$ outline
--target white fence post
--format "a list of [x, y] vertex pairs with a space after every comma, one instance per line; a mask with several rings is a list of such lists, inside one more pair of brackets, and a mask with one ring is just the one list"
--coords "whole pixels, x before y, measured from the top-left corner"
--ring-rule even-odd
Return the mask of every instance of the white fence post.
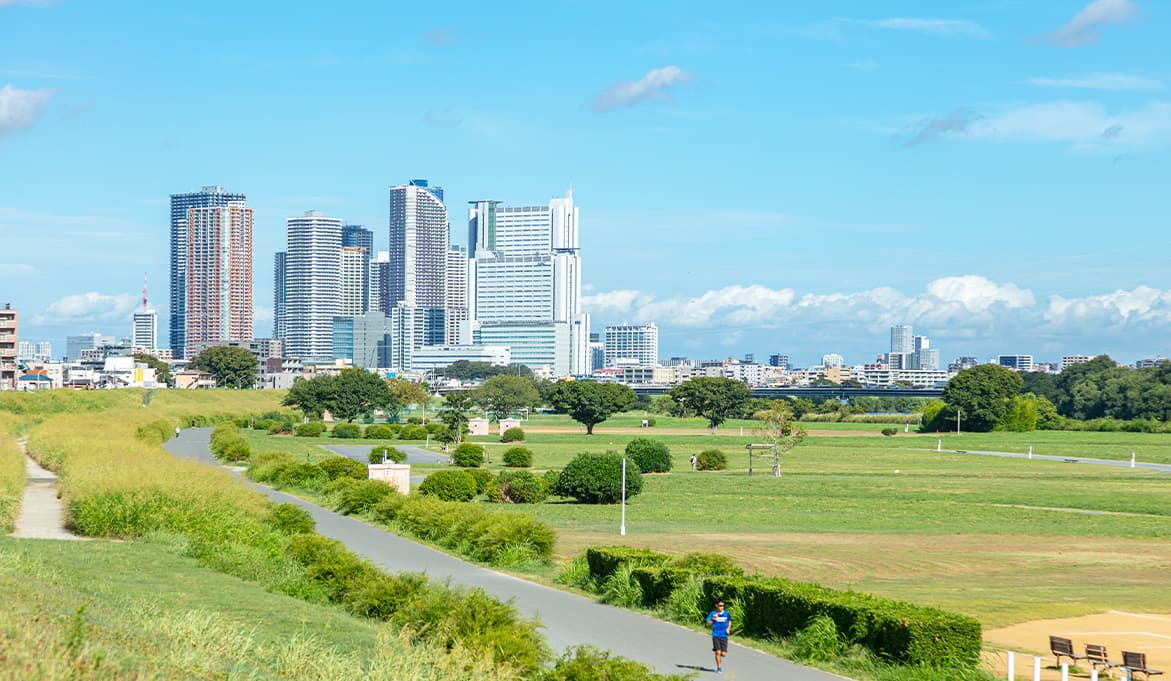
[[1007, 656], [1007, 677], [1008, 681], [1015, 681], [1015, 653], [1012, 651], [1008, 651]]
[[1061, 663], [1061, 681], [1069, 681], [1069, 670], [1068, 663]]
[[941, 452], [941, 445], [942, 441], [941, 439], [937, 439], [937, 452]]
[[1028, 451], [1028, 459], [1032, 460], [1033, 456], [1033, 446], [1029, 444]]
[[1090, 677], [1091, 681], [1098, 681], [1098, 671], [1096, 667], [1094, 667], [1091, 671], [1091, 675]]
[[1041, 669], [1041, 657], [1034, 657], [1033, 681], [1040, 681]]
[[1130, 465], [1130, 468], [1135, 468], [1135, 462], [1136, 464], [1135, 458], [1135, 454], [1132, 450]]

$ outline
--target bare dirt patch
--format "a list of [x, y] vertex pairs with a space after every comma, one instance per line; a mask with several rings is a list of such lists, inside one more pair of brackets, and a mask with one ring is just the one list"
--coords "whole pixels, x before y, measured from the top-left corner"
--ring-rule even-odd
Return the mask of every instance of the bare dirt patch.
[[[1006, 650], [1016, 650], [1016, 673], [1019, 678], [1032, 678], [1033, 654], [1042, 657], [1042, 680], [1061, 679], [1060, 669], [1045, 669], [1056, 664], [1049, 652], [1048, 636], [1053, 635], [1072, 639], [1076, 653], [1083, 654], [1085, 643], [1106, 645], [1112, 661], [1121, 662], [1123, 650], [1147, 653], [1148, 666], [1164, 670], [1171, 669], [1171, 614], [1109, 611], [1075, 618], [1037, 620], [983, 632], [988, 646], [999, 649], [985, 654], [985, 662], [1001, 678], [1006, 678], [1007, 660]], [[1089, 678], [1089, 665], [1082, 661], [1078, 666], [1085, 671], [1082, 677]]]

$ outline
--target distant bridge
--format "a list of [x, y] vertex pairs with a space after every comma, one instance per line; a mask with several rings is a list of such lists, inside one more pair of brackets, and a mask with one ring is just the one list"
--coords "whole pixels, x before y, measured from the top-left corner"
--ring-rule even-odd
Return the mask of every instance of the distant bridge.
[[[824, 399], [828, 398], [847, 399], [854, 397], [876, 397], [899, 398], [904, 397], [933, 399], [942, 397], [943, 388], [879, 387], [804, 386], [786, 387], [752, 388], [752, 397], [767, 398], [773, 399], [783, 397], [800, 397], [814, 399]], [[637, 385], [632, 387], [636, 394], [652, 396], [666, 394], [671, 386], [659, 386]]]

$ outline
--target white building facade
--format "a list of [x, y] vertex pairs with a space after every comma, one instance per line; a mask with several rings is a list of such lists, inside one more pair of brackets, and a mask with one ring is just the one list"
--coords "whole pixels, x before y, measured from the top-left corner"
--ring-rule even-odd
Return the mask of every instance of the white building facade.
[[301, 217], [287, 219], [288, 245], [286, 259], [285, 355], [302, 359], [306, 364], [332, 361], [333, 352], [332, 321], [341, 312], [341, 219], [323, 216], [319, 211], [308, 211]]
[[658, 366], [659, 335], [657, 326], [653, 322], [645, 325], [624, 324], [606, 326], [603, 338], [605, 349], [605, 366], [610, 367], [619, 365], [624, 360], [637, 360], [637, 366], [646, 367]]

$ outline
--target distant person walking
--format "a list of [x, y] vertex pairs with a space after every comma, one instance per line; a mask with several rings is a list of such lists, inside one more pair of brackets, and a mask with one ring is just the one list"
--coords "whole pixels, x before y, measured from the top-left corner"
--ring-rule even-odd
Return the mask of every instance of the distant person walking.
[[732, 619], [729, 613], [725, 612], [725, 603], [721, 600], [717, 600], [715, 604], [715, 610], [711, 611], [705, 619], [705, 626], [711, 627], [712, 647], [716, 664], [716, 673], [723, 673], [722, 663], [727, 654], [729, 637]]
[[177, 439], [180, 435], [180, 427], [178, 426], [176, 426], [175, 431], [175, 436]]
[[693, 453], [690, 457], [690, 465], [692, 470], [696, 470], [697, 462], [697, 456]]

